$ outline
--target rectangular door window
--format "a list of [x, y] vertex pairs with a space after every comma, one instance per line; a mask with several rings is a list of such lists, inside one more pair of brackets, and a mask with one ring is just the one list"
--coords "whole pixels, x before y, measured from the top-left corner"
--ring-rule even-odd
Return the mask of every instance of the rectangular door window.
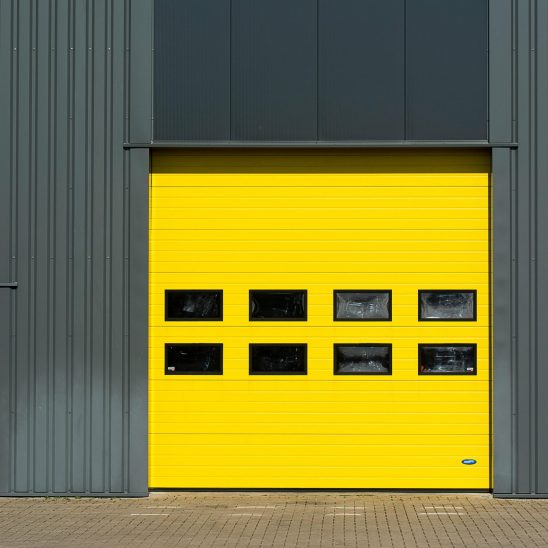
[[198, 374], [211, 375], [221, 375], [223, 371], [223, 345], [215, 343], [211, 344], [195, 343], [182, 344], [180, 343], [165, 344], [165, 375], [172, 375]]
[[476, 300], [477, 294], [476, 290], [419, 290], [419, 320], [424, 321], [475, 321], [477, 316], [476, 313]]
[[392, 316], [392, 294], [391, 290], [334, 290], [334, 321], [390, 321]]
[[307, 318], [307, 290], [250, 290], [249, 295], [249, 317], [250, 321], [305, 321]]
[[307, 344], [250, 344], [249, 352], [250, 356], [250, 366], [249, 370], [250, 374], [286, 374], [305, 375], [307, 372]]
[[363, 374], [390, 375], [392, 368], [392, 344], [334, 344], [334, 374]]
[[165, 290], [165, 317], [166, 321], [219, 321], [223, 319], [223, 294], [222, 290]]
[[448, 374], [457, 375], [475, 375], [477, 372], [477, 344], [419, 344], [419, 375], [425, 375]]

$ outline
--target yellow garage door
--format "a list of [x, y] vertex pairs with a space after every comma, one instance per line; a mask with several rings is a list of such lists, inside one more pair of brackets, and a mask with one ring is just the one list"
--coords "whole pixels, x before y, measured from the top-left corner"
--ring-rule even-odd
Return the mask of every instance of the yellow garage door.
[[150, 488], [387, 488], [486, 489], [490, 487], [490, 455], [489, 155], [472, 151], [169, 151], [153, 153], [150, 206]]

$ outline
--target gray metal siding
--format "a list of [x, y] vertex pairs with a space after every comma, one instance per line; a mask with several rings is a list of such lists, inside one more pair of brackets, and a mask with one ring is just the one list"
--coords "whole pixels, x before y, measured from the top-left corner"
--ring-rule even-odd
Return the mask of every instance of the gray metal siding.
[[537, 323], [536, 336], [533, 342], [533, 354], [537, 362], [535, 383], [537, 392], [536, 433], [536, 446], [538, 462], [536, 469], [536, 491], [548, 495], [548, 397], [548, 336], [548, 263], [548, 200], [548, 124], [548, 48], [548, 2], [544, 0], [538, 2], [535, 7], [535, 76], [534, 80], [537, 91], [535, 95], [535, 122], [533, 126], [537, 152], [534, 162], [535, 185], [532, 201], [536, 226], [532, 233], [534, 249], [533, 263], [535, 273], [532, 281], [536, 291], [534, 296], [533, 307]]
[[[151, 32], [132, 33], [132, 28], [150, 28], [150, 21], [138, 21], [151, 13], [150, 0], [60, 0], [48, 2], [40, 0], [0, 0], [0, 70], [10, 85], [1, 87], [0, 162], [0, 210], [2, 237], [0, 252], [0, 274], [19, 283], [17, 290], [0, 289], [0, 494], [98, 494], [141, 495], [147, 493], [147, 228], [148, 150], [124, 150], [123, 144], [131, 135], [129, 116], [130, 101], [151, 103], [151, 67], [141, 58], [133, 58], [132, 45], [139, 41], [151, 54]], [[139, 90], [129, 94], [128, 84], [134, 71], [144, 77]], [[142, 113], [141, 127], [150, 128], [150, 108]]]
[[487, 31], [488, 19], [487, 0], [463, 0], [448, 2], [436, 0], [406, 0], [406, 136], [412, 140], [424, 140], [447, 139], [457, 140], [486, 139], [487, 135]]
[[[225, 0], [155, 0], [158, 7], [155, 12], [155, 78], [154, 93], [155, 115], [155, 133], [163, 139], [199, 140], [230, 139], [230, 20], [230, 3]], [[169, 84], [164, 80], [164, 75], [169, 75]]]
[[[485, 141], [487, 133], [487, 0], [289, 0], [207, 0], [206, 4], [194, 0], [158, 0], [155, 4], [155, 107], [154, 140], [161, 144], [168, 142], [210, 144], [297, 143], [383, 142], [452, 140]], [[144, 144], [148, 141], [131, 140], [132, 144]], [[227, 108], [230, 112], [230, 123], [227, 129]]]
[[316, 140], [317, 133], [317, 0], [232, 0], [232, 52], [231, 91], [232, 99], [231, 138], [238, 140], [279, 141]]
[[319, 0], [319, 74], [318, 139], [327, 141], [364, 139], [405, 140], [405, 0], [385, 0], [381, 2], [369, 0]]
[[[12, 236], [11, 231], [11, 211], [12, 189], [2, 172], [0, 180], [0, 493], [9, 491], [9, 477], [10, 457], [6, 442], [9, 438], [11, 416], [10, 408], [11, 344], [11, 333], [10, 326], [11, 320], [12, 294], [14, 290], [2, 285], [13, 281], [10, 265], [11, 261], [10, 257]], [[10, 45], [10, 20], [4, 16], [3, 4], [0, 3], [0, 66], [4, 71], [10, 67], [12, 51]], [[10, 106], [10, 86], [3, 84], [0, 88], [0, 117], [1, 125], [8, 128], [11, 120]], [[0, 150], [7, 150], [10, 143], [10, 131], [0, 131]]]
[[0, 450], [0, 493], [4, 493], [8, 492], [10, 483], [9, 478], [10, 460], [9, 443], [8, 445], [11, 418], [10, 409], [10, 390], [11, 339], [10, 325], [11, 307], [11, 294], [12, 290], [4, 288], [0, 288], [0, 347], [1, 351], [0, 366], [0, 442], [3, 446]]
[[494, 140], [517, 140], [520, 146], [515, 150], [501, 149], [493, 152], [494, 310], [494, 491], [497, 496], [548, 496], [548, 337], [548, 220], [545, 212], [548, 207], [548, 77], [546, 68], [548, 61], [548, 0], [492, 0], [490, 6], [491, 26], [490, 30], [491, 50], [497, 52], [491, 63], [490, 137]]

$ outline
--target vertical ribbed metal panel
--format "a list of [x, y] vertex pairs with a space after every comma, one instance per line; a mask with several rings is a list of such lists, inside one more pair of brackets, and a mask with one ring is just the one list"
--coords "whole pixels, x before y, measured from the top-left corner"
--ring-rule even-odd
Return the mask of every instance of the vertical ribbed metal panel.
[[[0, 86], [0, 282], [18, 281], [17, 289], [0, 288], [0, 495], [57, 494], [96, 494], [141, 495], [147, 493], [147, 220], [148, 150], [123, 150], [133, 131], [129, 117], [130, 103], [151, 105], [150, 56], [134, 58], [132, 44], [151, 49], [150, 0], [0, 0], [0, 68], [6, 85]], [[141, 128], [150, 128], [150, 107], [139, 112]], [[140, 79], [139, 90], [129, 90], [127, 83]], [[150, 132], [140, 131], [137, 137], [150, 139]]]
[[492, 141], [518, 141], [520, 146], [516, 150], [498, 149], [493, 151], [494, 313], [494, 491], [497, 496], [548, 496], [548, 345], [548, 219], [545, 212], [548, 207], [548, 76], [548, 0], [492, 0], [490, 4], [491, 95], [490, 100], [490, 137]]

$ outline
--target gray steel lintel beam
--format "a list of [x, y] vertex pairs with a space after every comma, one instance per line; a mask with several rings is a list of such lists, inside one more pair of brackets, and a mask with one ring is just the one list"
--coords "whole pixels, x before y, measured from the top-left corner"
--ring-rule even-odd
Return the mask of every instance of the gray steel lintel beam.
[[125, 142], [123, 147], [128, 149], [135, 148], [252, 148], [454, 148], [515, 149], [520, 145], [516, 142], [504, 142], [496, 143], [484, 141], [332, 141], [224, 141], [156, 141], [152, 142]]

